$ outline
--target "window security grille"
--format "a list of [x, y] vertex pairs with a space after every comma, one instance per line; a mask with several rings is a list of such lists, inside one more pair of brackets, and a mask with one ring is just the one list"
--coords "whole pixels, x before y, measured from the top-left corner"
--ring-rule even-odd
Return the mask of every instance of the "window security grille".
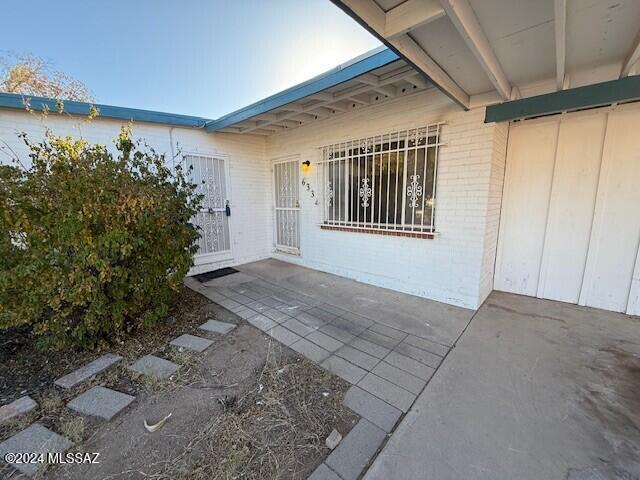
[[331, 226], [358, 229], [422, 233], [429, 234], [434, 232], [434, 217], [438, 152], [440, 145], [441, 123], [418, 128], [405, 130], [322, 147], [322, 166], [320, 172], [323, 188], [323, 201], [322, 224]]

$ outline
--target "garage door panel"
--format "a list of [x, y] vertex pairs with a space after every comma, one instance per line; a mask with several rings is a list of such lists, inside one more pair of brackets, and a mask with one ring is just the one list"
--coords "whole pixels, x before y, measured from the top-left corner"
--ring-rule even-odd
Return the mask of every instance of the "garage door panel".
[[[638, 315], [640, 309], [640, 104], [566, 114], [549, 119], [520, 122], [510, 127], [503, 200], [494, 285], [496, 289]], [[557, 130], [557, 139], [553, 138], [554, 126]]]
[[549, 197], [551, 190], [558, 129], [558, 119], [530, 123], [510, 127], [505, 178], [505, 187], [498, 249], [495, 288], [501, 290], [527, 295], [535, 296], [537, 291]]
[[597, 192], [604, 136], [607, 119], [606, 115], [599, 114], [564, 118], [560, 124], [554, 173], [537, 296], [567, 302], [578, 303], [589, 245], [593, 215]]
[[611, 112], [603, 152], [602, 165], [589, 252], [585, 273], [583, 290], [580, 300], [581, 304], [610, 310], [623, 312], [627, 309], [640, 238], [640, 111], [636, 108]]

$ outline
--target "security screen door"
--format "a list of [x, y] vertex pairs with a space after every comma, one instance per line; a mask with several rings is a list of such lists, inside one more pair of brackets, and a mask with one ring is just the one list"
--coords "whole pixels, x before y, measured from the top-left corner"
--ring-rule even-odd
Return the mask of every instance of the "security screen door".
[[200, 229], [201, 237], [198, 241], [198, 251], [194, 257], [194, 264], [198, 265], [225, 260], [232, 258], [229, 225], [229, 219], [226, 215], [225, 208], [228, 201], [226, 172], [224, 159], [209, 156], [195, 155], [185, 155], [184, 159], [186, 168], [192, 167], [190, 174], [193, 183], [197, 184], [197, 193], [204, 195], [199, 212], [194, 217], [194, 222]]
[[298, 160], [274, 163], [274, 170], [275, 206], [275, 239], [276, 249], [287, 253], [298, 254], [300, 249], [299, 210], [299, 191], [298, 187], [299, 179]]

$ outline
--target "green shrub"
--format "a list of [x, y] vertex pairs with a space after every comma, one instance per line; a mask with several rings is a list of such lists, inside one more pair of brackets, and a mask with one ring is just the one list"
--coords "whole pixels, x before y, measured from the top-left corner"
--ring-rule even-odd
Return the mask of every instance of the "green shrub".
[[201, 200], [180, 169], [172, 171], [166, 166], [164, 157], [132, 140], [130, 128], [125, 128], [116, 141], [117, 154], [112, 154], [103, 146], [48, 134], [42, 143], [33, 143], [25, 135], [21, 135], [30, 149], [31, 167], [0, 166], [0, 329], [30, 325], [44, 347], [56, 349], [72, 346], [91, 348], [102, 342], [110, 342], [143, 325], [148, 326], [167, 314], [170, 303], [192, 263], [198, 231], [190, 222]]

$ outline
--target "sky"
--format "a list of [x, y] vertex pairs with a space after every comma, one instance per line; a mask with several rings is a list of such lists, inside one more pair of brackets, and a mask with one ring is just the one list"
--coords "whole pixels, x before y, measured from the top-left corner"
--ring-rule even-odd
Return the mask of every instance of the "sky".
[[81, 81], [89, 87], [98, 103], [216, 118], [308, 79], [379, 46], [379, 42], [328, 0], [21, 0], [11, 16], [15, 21], [4, 22], [0, 31], [0, 54], [32, 54], [52, 62], [56, 68]]

